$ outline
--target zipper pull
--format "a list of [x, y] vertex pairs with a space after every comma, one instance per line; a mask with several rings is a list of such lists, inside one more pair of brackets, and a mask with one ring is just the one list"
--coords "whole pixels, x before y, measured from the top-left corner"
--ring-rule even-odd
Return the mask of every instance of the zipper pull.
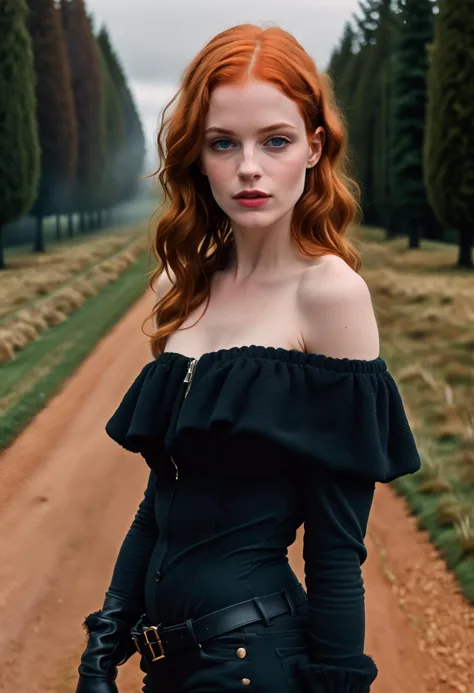
[[196, 359], [192, 359], [189, 364], [187, 372], [183, 382], [190, 382], [190, 381], [192, 377], [197, 360]]
[[178, 467], [175, 462], [172, 456], [170, 455], [171, 460], [173, 464], [174, 465], [176, 470], [175, 479], [178, 480], [178, 478], [179, 472]]
[[183, 382], [187, 383], [187, 386], [184, 397], [185, 399], [187, 395], [191, 385], [192, 377], [193, 377], [197, 362], [197, 359], [191, 359], [190, 363], [189, 363], [187, 372], [183, 381]]

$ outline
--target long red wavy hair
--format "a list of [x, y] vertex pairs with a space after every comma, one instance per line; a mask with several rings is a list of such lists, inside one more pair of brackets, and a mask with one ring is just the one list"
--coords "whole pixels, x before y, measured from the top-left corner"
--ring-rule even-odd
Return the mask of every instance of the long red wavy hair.
[[[156, 357], [164, 351], [167, 337], [178, 329], [189, 314], [210, 297], [210, 279], [213, 273], [227, 266], [233, 242], [230, 220], [215, 202], [207, 179], [200, 171], [198, 161], [203, 144], [205, 119], [213, 89], [221, 85], [241, 85], [251, 78], [271, 82], [298, 105], [309, 137], [321, 125], [325, 131], [324, 151], [317, 165], [307, 170], [304, 191], [294, 209], [291, 227], [291, 237], [303, 255], [317, 257], [326, 254], [339, 255], [358, 273], [361, 265], [360, 255], [345, 237], [348, 227], [360, 213], [358, 184], [349, 176], [349, 161], [345, 149], [346, 123], [336, 104], [329, 76], [318, 72], [313, 60], [291, 34], [278, 27], [263, 28], [249, 24], [242, 24], [222, 32], [209, 41], [188, 66], [178, 91], [163, 111], [158, 137], [159, 168], [153, 175], [157, 175], [164, 194], [163, 202], [153, 216], [158, 215], [151, 247], [159, 266], [151, 272], [149, 285], [153, 288], [161, 273], [170, 269], [173, 275], [173, 287], [155, 305], [149, 318], [155, 318], [157, 329], [150, 337], [152, 354]], [[171, 115], [166, 114], [174, 103], [176, 107]]]

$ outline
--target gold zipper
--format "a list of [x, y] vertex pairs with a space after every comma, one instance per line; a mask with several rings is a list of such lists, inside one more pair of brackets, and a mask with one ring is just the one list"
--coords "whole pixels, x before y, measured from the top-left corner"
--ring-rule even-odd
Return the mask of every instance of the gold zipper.
[[[184, 399], [187, 397], [191, 384], [194, 373], [197, 363], [199, 359], [191, 359], [183, 382], [187, 382], [187, 386], [185, 392]], [[170, 455], [171, 460], [176, 470], [175, 479], [178, 480], [179, 472], [178, 466], [176, 464], [172, 456]]]

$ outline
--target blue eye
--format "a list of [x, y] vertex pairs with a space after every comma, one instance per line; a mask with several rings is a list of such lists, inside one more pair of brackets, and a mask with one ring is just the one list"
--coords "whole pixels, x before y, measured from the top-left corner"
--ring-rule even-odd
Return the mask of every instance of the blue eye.
[[228, 143], [232, 144], [230, 140], [223, 138], [212, 142], [211, 147], [216, 149], [219, 151], [227, 150], [230, 148], [228, 147], [216, 147], [216, 145], [224, 143]]
[[[209, 146], [216, 151], [229, 151], [232, 147], [233, 144], [231, 140], [227, 138], [221, 138], [214, 141]], [[289, 140], [283, 137], [279, 136], [275, 136], [266, 141], [270, 143], [269, 146], [276, 149], [281, 149], [285, 148], [288, 143], [289, 145]]]
[[278, 142], [283, 143], [283, 146], [277, 144], [270, 145], [276, 148], [284, 148], [285, 145], [288, 144], [288, 140], [285, 138], [277, 136], [270, 138], [269, 142], [280, 141]]

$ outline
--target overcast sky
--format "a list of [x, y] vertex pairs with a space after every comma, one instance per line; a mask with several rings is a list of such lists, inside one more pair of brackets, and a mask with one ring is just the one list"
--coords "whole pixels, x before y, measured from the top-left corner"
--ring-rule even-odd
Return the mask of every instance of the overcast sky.
[[326, 68], [332, 50], [340, 38], [344, 24], [358, 9], [358, 0], [165, 0], [86, 0], [87, 10], [94, 15], [96, 30], [104, 22], [124, 67], [141, 115], [149, 150], [149, 165], [153, 166], [156, 162], [155, 140], [159, 115], [162, 108], [175, 92], [187, 64], [212, 36], [225, 29], [241, 23], [274, 23], [291, 32], [315, 60], [321, 71]]

